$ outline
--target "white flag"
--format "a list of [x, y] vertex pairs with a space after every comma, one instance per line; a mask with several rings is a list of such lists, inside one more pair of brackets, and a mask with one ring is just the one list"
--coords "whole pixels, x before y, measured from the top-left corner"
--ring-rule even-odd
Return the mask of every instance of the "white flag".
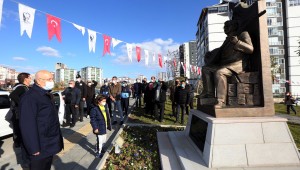
[[96, 42], [96, 32], [92, 30], [89, 30], [88, 28], [88, 32], [89, 38], [88, 37], [89, 45], [89, 52], [93, 51], [95, 54]]
[[85, 32], [85, 27], [77, 25], [78, 24], [73, 23], [73, 26], [80, 31], [81, 31], [83, 36], [84, 36]]
[[148, 65], [149, 61], [149, 51], [148, 50], [144, 50], [145, 54], [145, 65]]
[[153, 62], [155, 62], [155, 58], [156, 58], [155, 52], [152, 53]]
[[2, 14], [3, 0], [0, 0], [0, 29], [1, 27]]
[[128, 57], [130, 62], [132, 62], [132, 47], [133, 49], [132, 44], [128, 44], [127, 42], [126, 46], [127, 46]]
[[23, 34], [25, 30], [29, 38], [31, 38], [33, 25], [34, 21], [35, 13], [35, 9], [32, 8], [24, 5], [23, 4], [19, 4], [19, 11], [20, 25], [20, 29], [21, 37]]
[[112, 39], [112, 44], [113, 48], [119, 44], [119, 43], [123, 42], [123, 41], [113, 38]]

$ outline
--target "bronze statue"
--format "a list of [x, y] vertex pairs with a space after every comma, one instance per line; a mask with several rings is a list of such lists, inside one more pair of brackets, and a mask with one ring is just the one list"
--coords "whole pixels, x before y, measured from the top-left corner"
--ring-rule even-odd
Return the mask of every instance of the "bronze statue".
[[246, 31], [240, 31], [238, 21], [234, 20], [230, 20], [225, 22], [224, 27], [224, 33], [228, 36], [220, 48], [215, 49], [211, 52], [207, 52], [205, 56], [205, 66], [202, 67], [203, 90], [199, 98], [213, 98], [218, 100], [213, 104], [216, 104], [215, 108], [221, 108], [226, 105], [227, 83], [227, 77], [243, 72], [243, 60], [248, 56], [246, 55], [252, 54], [254, 49], [252, 43], [249, 33]]

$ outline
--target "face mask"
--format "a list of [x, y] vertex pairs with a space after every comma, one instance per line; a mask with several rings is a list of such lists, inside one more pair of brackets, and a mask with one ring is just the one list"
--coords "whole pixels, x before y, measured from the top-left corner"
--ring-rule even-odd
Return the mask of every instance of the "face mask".
[[75, 87], [73, 85], [69, 85], [70, 89], [71, 88]]
[[100, 102], [100, 105], [105, 106], [106, 104], [106, 102]]
[[76, 80], [79, 82], [82, 80], [79, 78]]
[[108, 84], [109, 83], [105, 83], [106, 87]]
[[126, 87], [126, 84], [122, 84], [123, 87]]
[[181, 87], [184, 88], [185, 88], [185, 85], [182, 84]]
[[52, 90], [54, 86], [54, 82], [53, 81], [49, 82], [47, 81], [45, 86], [44, 89], [47, 90]]
[[111, 81], [115, 84], [116, 84], [116, 80]]
[[140, 80], [137, 80], [138, 83], [140, 83]]
[[91, 86], [91, 83], [88, 83], [88, 86]]

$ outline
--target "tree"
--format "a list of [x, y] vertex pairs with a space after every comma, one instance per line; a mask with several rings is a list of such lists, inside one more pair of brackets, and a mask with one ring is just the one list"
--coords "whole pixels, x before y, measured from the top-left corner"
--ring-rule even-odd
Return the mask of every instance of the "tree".
[[300, 38], [298, 41], [299, 47], [298, 45], [298, 50], [296, 50], [296, 52], [298, 55], [299, 57], [300, 55]]

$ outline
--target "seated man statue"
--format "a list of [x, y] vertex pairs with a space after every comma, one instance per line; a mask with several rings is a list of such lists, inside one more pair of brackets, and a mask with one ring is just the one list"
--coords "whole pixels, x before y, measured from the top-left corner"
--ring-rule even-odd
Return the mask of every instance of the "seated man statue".
[[[227, 77], [243, 72], [243, 60], [247, 55], [253, 53], [253, 47], [249, 33], [246, 31], [240, 31], [238, 23], [236, 20], [230, 20], [225, 22], [224, 27], [224, 32], [227, 36], [226, 39], [220, 48], [217, 48], [210, 52], [207, 52], [205, 56], [205, 66], [202, 67], [203, 90], [199, 98], [216, 98], [217, 100], [214, 104], [216, 104], [215, 108], [221, 108], [226, 106], [227, 84]], [[216, 95], [214, 94], [216, 90]]]

